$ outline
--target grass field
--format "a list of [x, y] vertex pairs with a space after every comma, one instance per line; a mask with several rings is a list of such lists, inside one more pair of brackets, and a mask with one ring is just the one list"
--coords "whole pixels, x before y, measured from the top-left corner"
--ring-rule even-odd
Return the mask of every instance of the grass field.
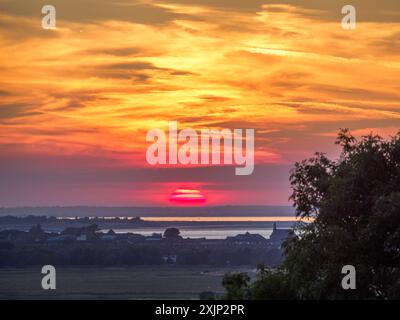
[[110, 268], [92, 267], [56, 267], [56, 278], [57, 288], [53, 290], [42, 290], [41, 285], [41, 266], [25, 268], [0, 268], [0, 299], [134, 299], [198, 299], [201, 291], [212, 291], [218, 294], [223, 294], [222, 279], [224, 274], [230, 271], [239, 271], [254, 272], [244, 268], [239, 269], [225, 268], [193, 267], [155, 266]]

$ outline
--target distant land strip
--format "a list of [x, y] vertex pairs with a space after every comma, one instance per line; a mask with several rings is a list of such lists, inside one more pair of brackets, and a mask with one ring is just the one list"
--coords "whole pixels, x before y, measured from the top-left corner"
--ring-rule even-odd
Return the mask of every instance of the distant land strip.
[[0, 216], [5, 216], [9, 215], [16, 216], [23, 216], [34, 215], [64, 217], [132, 217], [138, 216], [141, 217], [275, 217], [279, 216], [286, 217], [294, 217], [294, 209], [290, 206], [201, 206], [189, 207], [185, 206], [169, 207], [107, 207], [85, 206], [48, 206], [44, 207], [0, 207]]

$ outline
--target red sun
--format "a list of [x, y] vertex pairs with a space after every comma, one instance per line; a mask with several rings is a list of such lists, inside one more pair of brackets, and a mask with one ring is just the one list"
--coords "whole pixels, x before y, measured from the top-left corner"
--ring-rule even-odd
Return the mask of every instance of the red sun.
[[189, 204], [204, 203], [206, 200], [205, 196], [198, 190], [197, 189], [189, 188], [180, 188], [176, 190], [170, 195], [170, 201], [172, 202], [184, 204]]

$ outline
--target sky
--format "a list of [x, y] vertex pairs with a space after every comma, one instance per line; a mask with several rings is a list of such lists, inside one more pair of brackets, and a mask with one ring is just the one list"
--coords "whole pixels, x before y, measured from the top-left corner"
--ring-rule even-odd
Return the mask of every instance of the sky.
[[[168, 201], [174, 190], [181, 188], [199, 189], [206, 199], [205, 205], [290, 205], [289, 172], [295, 162], [310, 157], [315, 151], [325, 152], [333, 158], [339, 156], [334, 141], [339, 128], [348, 128], [357, 136], [374, 132], [386, 137], [395, 134], [400, 128], [400, 2], [396, 0], [315, 1], [311, 0], [176, 0], [172, 1], [124, 0], [0, 0], [0, 181], [0, 206], [56, 205], [155, 206], [173, 205]], [[177, 121], [179, 128], [210, 129], [255, 128], [255, 169], [251, 176], [236, 176], [231, 166], [150, 166], [146, 161], [146, 133], [155, 128], [167, 129], [169, 121]], [[41, 7], [50, 3], [56, 8], [57, 30], [46, 30], [41, 27]], [[341, 28], [342, 5], [351, 4], [357, 9], [356, 31]]]

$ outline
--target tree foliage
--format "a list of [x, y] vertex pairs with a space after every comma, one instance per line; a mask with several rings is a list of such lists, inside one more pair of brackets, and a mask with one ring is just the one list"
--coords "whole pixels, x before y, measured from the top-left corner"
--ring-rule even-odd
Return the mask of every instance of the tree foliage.
[[167, 228], [164, 232], [164, 238], [171, 239], [175, 239], [180, 237], [180, 230], [176, 228]]
[[[318, 153], [312, 158], [295, 164], [290, 176], [290, 181], [293, 191], [291, 197], [298, 217], [311, 218], [313, 222], [300, 224], [296, 229], [296, 236], [285, 242], [285, 260], [278, 270], [260, 270], [258, 279], [247, 285], [245, 298], [266, 299], [280, 298], [286, 299], [400, 299], [400, 133], [388, 140], [372, 134], [367, 135], [358, 140], [350, 134], [349, 130], [345, 129], [339, 132], [336, 142], [342, 149], [339, 159], [331, 160], [324, 154]], [[342, 277], [341, 270], [344, 265], [353, 265], [356, 269], [357, 290], [343, 290], [341, 283]], [[228, 293], [233, 289], [226, 287]]]

